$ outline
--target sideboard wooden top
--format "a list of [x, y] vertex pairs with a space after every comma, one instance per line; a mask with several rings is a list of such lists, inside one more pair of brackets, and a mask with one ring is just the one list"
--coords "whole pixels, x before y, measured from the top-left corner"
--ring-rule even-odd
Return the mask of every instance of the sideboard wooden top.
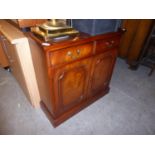
[[67, 39], [67, 40], [62, 41], [58, 42], [54, 42], [50, 41], [51, 42], [46, 42], [42, 39], [36, 36], [31, 32], [29, 32], [25, 35], [29, 37], [30, 37], [36, 41], [39, 45], [43, 47], [43, 48], [47, 53], [50, 49], [50, 51], [58, 50], [60, 48], [65, 48], [69, 46], [75, 46], [75, 45], [87, 43], [92, 41], [93, 42], [94, 40], [98, 40], [102, 39], [100, 40], [107, 39], [113, 37], [118, 37], [123, 33], [121, 32], [113, 32], [105, 34], [95, 35], [97, 36], [91, 36], [88, 34], [81, 32], [80, 33], [77, 37]]

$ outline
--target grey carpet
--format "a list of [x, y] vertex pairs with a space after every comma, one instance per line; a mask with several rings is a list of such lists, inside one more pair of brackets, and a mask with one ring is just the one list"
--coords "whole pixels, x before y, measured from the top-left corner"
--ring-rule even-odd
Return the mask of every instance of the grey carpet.
[[110, 93], [104, 97], [100, 99], [90, 106], [74, 116], [56, 128], [54, 129], [44, 114], [40, 109], [33, 109], [30, 104], [28, 100], [27, 100], [18, 84], [12, 75], [8, 72], [0, 68], [0, 134], [67, 134], [132, 134], [155, 134], [155, 73], [150, 77], [147, 76], [149, 69], [145, 67], [141, 66], [137, 71], [131, 71], [123, 60], [118, 59], [116, 65], [112, 79], [110, 87], [111, 87]]

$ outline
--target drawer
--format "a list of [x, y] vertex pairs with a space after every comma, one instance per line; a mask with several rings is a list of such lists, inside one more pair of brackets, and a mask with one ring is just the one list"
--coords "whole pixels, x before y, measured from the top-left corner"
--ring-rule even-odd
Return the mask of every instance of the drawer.
[[107, 50], [115, 47], [119, 45], [120, 39], [118, 38], [109, 38], [111, 39], [102, 40], [98, 40], [96, 43], [96, 53], [99, 53], [105, 51], [103, 50]]
[[88, 43], [90, 44], [85, 44], [81, 45], [68, 48], [62, 49], [55, 51], [51, 52], [49, 56], [50, 62], [50, 63], [52, 66], [55, 65], [61, 64], [77, 60], [83, 58], [90, 56], [93, 52], [93, 43]]

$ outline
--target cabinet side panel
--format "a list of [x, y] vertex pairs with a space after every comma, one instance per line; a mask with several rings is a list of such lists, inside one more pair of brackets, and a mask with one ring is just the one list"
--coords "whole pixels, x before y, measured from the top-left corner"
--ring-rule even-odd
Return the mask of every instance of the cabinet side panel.
[[20, 43], [16, 44], [15, 43], [15, 48], [17, 52], [19, 59], [21, 67], [25, 80], [27, 88], [28, 94], [29, 92], [31, 102], [34, 107], [38, 107], [40, 102], [40, 97], [37, 84], [35, 74], [33, 65], [32, 60], [31, 54], [27, 38], [23, 38], [23, 39]]
[[44, 52], [41, 48], [35, 41], [30, 38], [28, 38], [31, 51], [32, 59], [33, 63], [36, 76], [38, 86], [41, 99], [46, 105], [50, 111], [52, 113], [50, 93], [48, 77], [48, 74], [46, 64], [46, 60]]
[[17, 52], [15, 48], [15, 45], [13, 45], [9, 44], [12, 46], [12, 53], [13, 51], [12, 56], [13, 62], [10, 63], [11, 65], [12, 72], [14, 76], [18, 82], [24, 92], [26, 96], [30, 101], [31, 103], [31, 99], [30, 96], [26, 83], [25, 79], [21, 66], [19, 58]]

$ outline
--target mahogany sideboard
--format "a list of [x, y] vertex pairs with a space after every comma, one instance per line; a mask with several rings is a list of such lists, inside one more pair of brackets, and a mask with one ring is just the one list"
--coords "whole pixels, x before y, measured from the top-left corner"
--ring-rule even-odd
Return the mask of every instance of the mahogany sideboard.
[[31, 33], [27, 34], [32, 55], [33, 63], [37, 79], [37, 81], [41, 99], [41, 106], [44, 111], [53, 125], [55, 127], [62, 123], [73, 115], [78, 112], [109, 92], [109, 85], [117, 55], [117, 50], [120, 42], [121, 32], [116, 32], [95, 36], [91, 36], [81, 33], [78, 37], [64, 41], [59, 42], [55, 43], [53, 42], [45, 43]]

